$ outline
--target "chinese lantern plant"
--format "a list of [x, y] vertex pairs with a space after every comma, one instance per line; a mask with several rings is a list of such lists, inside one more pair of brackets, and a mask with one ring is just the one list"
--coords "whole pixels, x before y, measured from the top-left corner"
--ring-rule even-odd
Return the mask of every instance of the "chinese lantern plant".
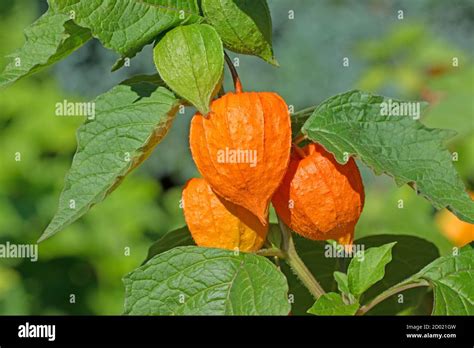
[[[125, 313], [152, 315], [196, 314], [257, 315], [282, 315], [293, 314], [344, 315], [420, 313], [419, 300], [430, 290], [434, 295], [431, 314], [474, 315], [474, 252], [468, 243], [472, 238], [463, 239], [467, 244], [440, 258], [437, 247], [416, 235], [416, 230], [407, 236], [375, 236], [356, 240], [354, 232], [365, 202], [364, 188], [355, 158], [379, 175], [384, 173], [392, 177], [397, 185], [409, 185], [438, 209], [447, 208], [469, 228], [474, 222], [474, 206], [451, 162], [451, 157], [442, 142], [453, 133], [447, 130], [429, 129], [413, 118], [388, 116], [381, 113], [381, 107], [402, 101], [353, 90], [334, 96], [315, 106], [290, 115], [285, 100], [275, 92], [244, 90], [234, 66], [224, 50], [257, 56], [274, 65], [278, 65], [273, 53], [270, 13], [266, 1], [220, 0], [176, 0], [171, 8], [168, 1], [157, 0], [153, 3], [107, 0], [107, 6], [98, 6], [99, 1], [79, 0], [74, 3], [50, 0], [48, 11], [27, 29], [25, 46], [11, 55], [12, 59], [0, 76], [0, 85], [6, 85], [42, 69], [65, 57], [93, 37], [121, 56], [112, 69], [119, 69], [147, 44], [154, 43], [153, 57], [158, 75], [132, 77], [94, 99], [95, 117], [86, 121], [77, 131], [78, 147], [59, 199], [59, 208], [39, 240], [46, 240], [79, 218], [119, 186], [124, 177], [145, 160], [168, 132], [180, 105], [193, 105], [197, 110], [190, 127], [190, 151], [202, 178], [191, 178], [183, 189], [182, 205], [187, 226], [168, 233], [153, 245], [144, 264], [125, 276]], [[224, 91], [222, 84], [226, 60], [234, 81], [234, 91]], [[279, 224], [271, 223], [269, 214], [273, 204]], [[406, 296], [407, 300], [393, 304], [394, 294]]]

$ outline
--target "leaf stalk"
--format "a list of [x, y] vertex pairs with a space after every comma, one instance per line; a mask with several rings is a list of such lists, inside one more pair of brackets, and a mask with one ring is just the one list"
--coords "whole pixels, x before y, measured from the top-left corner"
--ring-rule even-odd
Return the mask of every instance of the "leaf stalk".
[[423, 286], [429, 286], [429, 283], [425, 280], [422, 280], [414, 282], [406, 283], [401, 283], [394, 286], [386, 290], [377, 296], [371, 301], [367, 304], [360, 307], [356, 314], [357, 315], [363, 315], [365, 314], [374, 307], [381, 302], [394, 295], [400, 292], [410, 289]]

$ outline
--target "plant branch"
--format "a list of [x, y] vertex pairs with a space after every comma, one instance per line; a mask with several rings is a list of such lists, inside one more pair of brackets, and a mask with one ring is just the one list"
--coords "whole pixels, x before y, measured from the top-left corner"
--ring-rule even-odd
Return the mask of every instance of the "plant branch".
[[282, 240], [283, 247], [283, 251], [286, 255], [285, 259], [293, 271], [301, 281], [304, 285], [310, 292], [317, 301], [325, 292], [313, 275], [306, 266], [297, 253], [292, 238], [291, 233], [287, 226], [279, 219], [279, 224], [282, 232], [283, 242]]
[[256, 252], [257, 255], [271, 257], [276, 257], [284, 259], [286, 256], [282, 250], [275, 248], [269, 248], [267, 249], [261, 249], [257, 251]]
[[235, 67], [227, 53], [228, 52], [224, 52], [225, 56], [225, 60], [228, 66], [231, 73], [234, 85], [235, 91], [236, 93], [240, 93], [243, 91], [242, 88], [241, 82], [239, 76]]
[[313, 106], [299, 110], [292, 114], [292, 116], [296, 116], [301, 115], [308, 113], [312, 113], [316, 110], [317, 106]]
[[378, 304], [388, 298], [400, 292], [413, 288], [424, 286], [429, 286], [428, 282], [424, 280], [421, 280], [416, 282], [403, 284], [398, 284], [386, 290], [380, 294], [367, 304], [359, 308], [356, 315], [363, 315], [366, 313]]
[[298, 255], [294, 246], [292, 239], [290, 239], [290, 247], [288, 251], [286, 260], [292, 269], [305, 286], [310, 292], [316, 300], [320, 297], [325, 294], [324, 290], [312, 274]]

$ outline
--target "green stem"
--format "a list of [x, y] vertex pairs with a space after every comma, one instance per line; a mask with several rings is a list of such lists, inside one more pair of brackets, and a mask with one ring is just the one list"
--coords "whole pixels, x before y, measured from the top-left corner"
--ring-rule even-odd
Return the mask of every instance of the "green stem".
[[269, 257], [275, 257], [283, 258], [283, 260], [286, 256], [285, 254], [282, 250], [275, 248], [269, 248], [267, 249], [261, 249], [257, 251], [256, 252], [257, 255]]
[[280, 220], [279, 221], [283, 239], [282, 244], [283, 250], [286, 256], [285, 259], [293, 271], [313, 296], [316, 300], [324, 294], [326, 294], [324, 290], [306, 266], [297, 253], [292, 238], [291, 233], [285, 224]]
[[290, 247], [288, 251], [286, 260], [292, 269], [296, 274], [301, 281], [310, 292], [316, 300], [320, 297], [326, 293], [298, 255], [295, 248], [292, 240], [290, 240]]
[[378, 304], [388, 298], [400, 292], [413, 288], [424, 286], [429, 286], [428, 282], [424, 280], [421, 280], [416, 282], [403, 284], [398, 284], [388, 289], [380, 294], [367, 304], [359, 308], [356, 315], [363, 315], [366, 313]]
[[318, 107], [316, 106], [313, 106], [299, 110], [291, 115], [294, 116], [295, 116], [303, 114], [315, 112], [313, 111]]

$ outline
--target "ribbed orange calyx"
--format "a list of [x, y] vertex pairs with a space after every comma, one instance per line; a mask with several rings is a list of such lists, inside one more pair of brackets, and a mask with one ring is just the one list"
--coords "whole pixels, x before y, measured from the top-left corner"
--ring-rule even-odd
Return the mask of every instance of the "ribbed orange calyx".
[[194, 240], [198, 246], [218, 248], [244, 251], [255, 251], [260, 249], [265, 241], [268, 229], [268, 225], [263, 225], [256, 216], [239, 206], [225, 200], [214, 193], [208, 183], [203, 179], [192, 179], [188, 181], [183, 190], [183, 201], [185, 220]]
[[291, 145], [291, 124], [287, 106], [283, 99], [277, 94], [268, 92], [242, 92], [238, 93], [229, 93], [211, 103], [211, 112], [205, 117], [198, 113], [192, 118], [190, 134], [190, 144], [193, 158], [201, 174], [211, 186], [214, 191], [227, 200], [243, 207], [250, 211], [258, 217], [263, 224], [267, 221], [269, 203], [273, 194], [279, 185], [286, 171], [289, 161]]
[[309, 144], [305, 148], [293, 151], [288, 170], [281, 185], [275, 193], [272, 202], [279, 216], [292, 230], [305, 237], [314, 240], [325, 240], [332, 239], [336, 240], [341, 244], [352, 244], [355, 226], [359, 218], [363, 208], [365, 198], [363, 185], [359, 171], [355, 162], [352, 158], [344, 165], [339, 164], [332, 155], [321, 146], [316, 144]]

